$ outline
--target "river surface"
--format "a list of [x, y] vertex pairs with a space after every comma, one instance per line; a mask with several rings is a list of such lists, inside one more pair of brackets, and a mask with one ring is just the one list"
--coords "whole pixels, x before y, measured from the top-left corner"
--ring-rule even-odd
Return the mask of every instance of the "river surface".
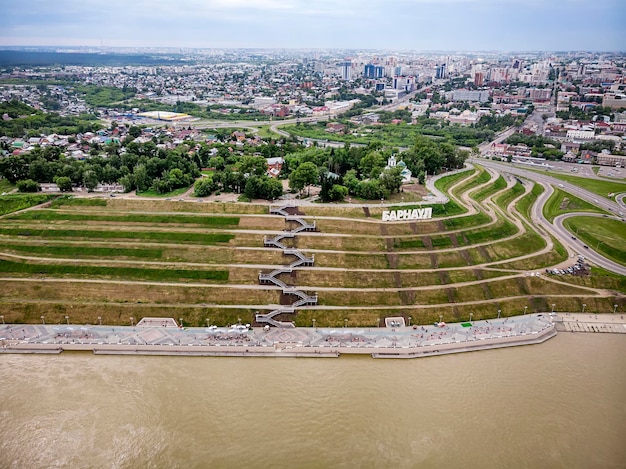
[[378, 468], [626, 468], [626, 334], [561, 334], [545, 344], [409, 360], [378, 360], [366, 357], [316, 358], [246, 358], [95, 356], [88, 353], [64, 353], [60, 355], [0, 355], [0, 468], [10, 468]]

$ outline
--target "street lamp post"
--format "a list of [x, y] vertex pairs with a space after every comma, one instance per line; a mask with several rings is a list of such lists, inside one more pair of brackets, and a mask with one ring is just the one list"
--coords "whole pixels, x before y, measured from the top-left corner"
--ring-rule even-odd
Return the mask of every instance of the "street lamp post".
[[5, 325], [4, 315], [0, 315], [0, 319], [2, 320], [2, 324]]
[[500, 318], [501, 316], [501, 311], [502, 310], [498, 309], [498, 316], [496, 317]]
[[131, 326], [134, 326], [134, 317], [130, 317]]
[[344, 328], [347, 328], [348, 320], [346, 317], [344, 320]]
[[210, 318], [206, 318], [207, 327], [210, 327]]
[[615, 304], [612, 306], [614, 307], [613, 312], [615, 315], [618, 306], [619, 305]]
[[65, 317], [67, 325], [69, 325], [69, 317], [67, 314]]
[[471, 324], [473, 317], [473, 313], [470, 312], [469, 315], [469, 320]]
[[553, 304], [552, 305], [552, 311], [550, 312], [554, 313], [555, 307], [557, 305]]
[[180, 327], [182, 328], [184, 326], [183, 322], [183, 319], [181, 318], [179, 318]]
[[527, 306], [524, 306], [524, 316], [527, 312]]
[[582, 313], [586, 312], [585, 311], [585, 309], [587, 305], [583, 303], [582, 306]]
[[45, 316], [42, 315], [40, 318], [41, 318], [43, 326], [44, 324], [45, 326]]
[[380, 327], [380, 323], [381, 319], [379, 318], [377, 318], [377, 327]]
[[411, 326], [411, 322], [412, 318], [410, 315], [408, 318], [408, 323], [409, 327]]
[[314, 318], [313, 317], [312, 322], [313, 328], [317, 327], [316, 326], [316, 319]]
[[440, 314], [439, 316], [440, 320], [440, 323], [443, 322], [443, 315]]
[[102, 325], [102, 319], [100, 316], [97, 318], [100, 326]]

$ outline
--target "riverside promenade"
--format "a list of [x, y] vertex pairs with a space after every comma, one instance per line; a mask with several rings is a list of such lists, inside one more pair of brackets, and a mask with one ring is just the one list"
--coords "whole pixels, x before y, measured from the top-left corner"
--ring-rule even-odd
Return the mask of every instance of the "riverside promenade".
[[9, 324], [0, 326], [0, 353], [29, 353], [56, 354], [66, 351], [89, 351], [98, 354], [210, 356], [335, 357], [345, 354], [367, 354], [377, 358], [412, 358], [541, 343], [557, 334], [551, 314], [530, 314], [515, 317], [449, 324], [369, 328], [249, 328], [244, 326], [183, 328], [178, 326], [173, 319], [148, 319], [134, 326], [79, 325], [23, 325]]
[[559, 313], [553, 318], [558, 332], [577, 332], [600, 333], [619, 333], [626, 334], [626, 320], [624, 314], [599, 314], [577, 313]]

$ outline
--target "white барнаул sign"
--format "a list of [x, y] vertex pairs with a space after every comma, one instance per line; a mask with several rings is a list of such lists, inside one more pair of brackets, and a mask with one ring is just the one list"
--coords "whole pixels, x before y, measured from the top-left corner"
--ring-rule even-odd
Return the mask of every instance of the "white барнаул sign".
[[432, 207], [425, 207], [427, 208], [415, 209], [400, 210], [384, 211], [382, 213], [382, 221], [391, 221], [414, 220], [419, 220], [428, 219], [432, 218]]

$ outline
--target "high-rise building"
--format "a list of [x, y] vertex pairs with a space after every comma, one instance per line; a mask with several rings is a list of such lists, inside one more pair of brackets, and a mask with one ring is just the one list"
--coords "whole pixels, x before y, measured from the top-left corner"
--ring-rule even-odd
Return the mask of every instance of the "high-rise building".
[[340, 64], [341, 70], [341, 78], [348, 81], [352, 79], [352, 66], [351, 61], [345, 61]]
[[484, 82], [484, 73], [482, 72], [476, 72], [474, 75], [474, 85], [479, 87], [483, 86]]
[[446, 78], [446, 64], [444, 63], [437, 67], [436, 70], [435, 78], [438, 79], [442, 79]]
[[364, 77], [367, 78], [382, 78], [384, 75], [384, 67], [380, 66], [376, 66], [372, 64], [367, 64], [364, 68]]
[[412, 92], [415, 87], [415, 78], [411, 76], [406, 77], [404, 76], [396, 76], [393, 80], [393, 88], [397, 90], [402, 90], [408, 92]]

